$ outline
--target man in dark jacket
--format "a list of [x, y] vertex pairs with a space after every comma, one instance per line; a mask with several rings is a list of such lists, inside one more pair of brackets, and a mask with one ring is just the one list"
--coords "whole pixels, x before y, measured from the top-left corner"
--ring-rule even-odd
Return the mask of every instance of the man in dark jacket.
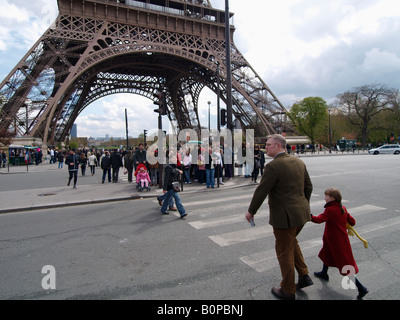
[[140, 143], [139, 145], [139, 149], [135, 151], [135, 171], [139, 164], [143, 164], [146, 165], [146, 150], [144, 150], [144, 146], [143, 143]]
[[72, 179], [73, 177], [74, 179], [74, 184], [73, 189], [78, 189], [76, 188], [77, 178], [77, 174], [79, 166], [79, 157], [75, 154], [75, 150], [73, 149], [72, 149], [67, 157], [66, 156], [65, 164], [68, 165], [69, 177], [68, 183], [67, 185], [69, 186]]
[[124, 166], [127, 170], [128, 176], [128, 182], [131, 183], [133, 178], [134, 159], [134, 155], [132, 150], [129, 150], [125, 156], [124, 159]]
[[113, 183], [117, 183], [118, 181], [119, 170], [123, 165], [122, 161], [122, 157], [120, 153], [119, 153], [117, 149], [116, 148], [110, 158], [112, 170]]
[[102, 157], [101, 162], [101, 164], [100, 164], [103, 171], [102, 182], [103, 184], [108, 173], [108, 182], [111, 182], [111, 165], [110, 156], [108, 151], [106, 151], [104, 157]]
[[[310, 221], [311, 216], [309, 203], [313, 187], [305, 165], [299, 158], [286, 154], [286, 140], [281, 134], [275, 134], [268, 137], [266, 147], [267, 155], [273, 158], [265, 167], [264, 173], [258, 186], [255, 191], [246, 215], [248, 221], [253, 218], [267, 196], [269, 196], [270, 217], [269, 222], [272, 225], [275, 237], [275, 248], [282, 275], [281, 288], [272, 288], [272, 293], [279, 298], [284, 299], [295, 299], [296, 288], [300, 289], [313, 284], [312, 280], [308, 275], [308, 270], [296, 238], [306, 222]], [[295, 286], [295, 268], [299, 275], [299, 283]]]

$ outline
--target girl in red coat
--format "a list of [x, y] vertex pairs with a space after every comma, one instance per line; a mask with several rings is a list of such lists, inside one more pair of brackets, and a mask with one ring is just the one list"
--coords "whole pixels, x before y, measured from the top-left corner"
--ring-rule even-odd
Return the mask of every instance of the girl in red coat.
[[[349, 239], [347, 232], [346, 223], [352, 226], [355, 226], [355, 219], [349, 214], [344, 206], [341, 205], [342, 197], [338, 189], [333, 188], [325, 190], [325, 199], [326, 203], [324, 212], [318, 216], [311, 216], [311, 221], [315, 223], [321, 223], [326, 222], [323, 238], [323, 247], [318, 256], [323, 262], [323, 268], [321, 272], [314, 272], [314, 276], [328, 281], [329, 277], [327, 273], [329, 267], [337, 267], [342, 275], [346, 276], [349, 274], [349, 270], [354, 271], [351, 273], [357, 274], [359, 270], [357, 265], [354, 259]], [[356, 299], [362, 299], [369, 291], [355, 278], [356, 285], [359, 293]]]

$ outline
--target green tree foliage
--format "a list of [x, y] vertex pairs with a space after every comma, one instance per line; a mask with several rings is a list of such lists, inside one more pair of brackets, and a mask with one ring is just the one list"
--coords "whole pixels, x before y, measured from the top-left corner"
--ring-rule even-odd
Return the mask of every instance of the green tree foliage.
[[325, 130], [326, 124], [328, 120], [327, 105], [326, 101], [319, 97], [309, 97], [302, 100], [301, 102], [293, 104], [293, 105], [288, 115], [295, 127], [298, 132], [303, 135], [307, 135], [310, 139], [312, 144], [314, 144], [317, 137], [322, 135]]
[[77, 149], [79, 145], [78, 144], [77, 142], [70, 142], [69, 146], [71, 150], [72, 149]]

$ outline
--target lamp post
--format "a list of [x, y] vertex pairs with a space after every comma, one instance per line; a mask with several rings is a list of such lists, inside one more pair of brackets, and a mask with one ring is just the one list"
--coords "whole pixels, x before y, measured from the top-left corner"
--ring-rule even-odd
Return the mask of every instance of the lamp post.
[[330, 116], [331, 110], [329, 107], [328, 111], [329, 127], [328, 139], [329, 147], [329, 153], [331, 153], [331, 118]]
[[208, 103], [208, 130], [210, 133], [210, 109], [211, 101], [206, 102]]
[[217, 69], [216, 73], [217, 81], [217, 127], [219, 133], [220, 131], [221, 123], [220, 106], [220, 77], [219, 62], [217, 62]]
[[127, 145], [126, 149], [128, 150], [129, 146], [128, 129], [128, 123], [127, 110], [125, 107], [125, 116], [126, 132], [126, 145]]
[[229, 0], [225, 0], [225, 31], [226, 53], [226, 77], [227, 99], [227, 129], [232, 131], [232, 113], [233, 115], [232, 108], [232, 82], [231, 59], [231, 55], [230, 32], [230, 25], [229, 21], [230, 17], [229, 8]]

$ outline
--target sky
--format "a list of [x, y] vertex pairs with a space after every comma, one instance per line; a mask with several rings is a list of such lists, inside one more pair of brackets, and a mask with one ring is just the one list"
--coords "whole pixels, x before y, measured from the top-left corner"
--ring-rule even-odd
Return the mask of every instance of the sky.
[[[236, 28], [233, 42], [249, 63], [288, 110], [296, 102], [306, 97], [315, 96], [321, 97], [329, 103], [339, 94], [356, 87], [372, 84], [383, 84], [390, 88], [400, 89], [400, 7], [397, 0], [251, 0], [247, 1], [229, 0], [229, 10], [234, 13], [233, 23]], [[2, 81], [46, 30], [55, 20], [58, 12], [56, 0], [0, 0], [0, 77]], [[98, 100], [87, 107], [76, 120], [79, 136], [103, 137], [107, 134], [114, 137], [125, 137], [125, 108], [127, 108], [129, 135], [135, 137], [146, 129], [151, 133], [157, 130], [157, 114], [152, 111], [155, 107], [151, 100], [132, 94], [119, 94], [109, 96]], [[206, 88], [202, 91], [199, 101], [200, 120], [207, 127], [208, 101], [211, 101], [211, 128], [216, 128], [216, 95]], [[225, 10], [225, 0], [211, 0], [213, 8]], [[164, 119], [163, 128], [168, 130], [170, 124]]]

